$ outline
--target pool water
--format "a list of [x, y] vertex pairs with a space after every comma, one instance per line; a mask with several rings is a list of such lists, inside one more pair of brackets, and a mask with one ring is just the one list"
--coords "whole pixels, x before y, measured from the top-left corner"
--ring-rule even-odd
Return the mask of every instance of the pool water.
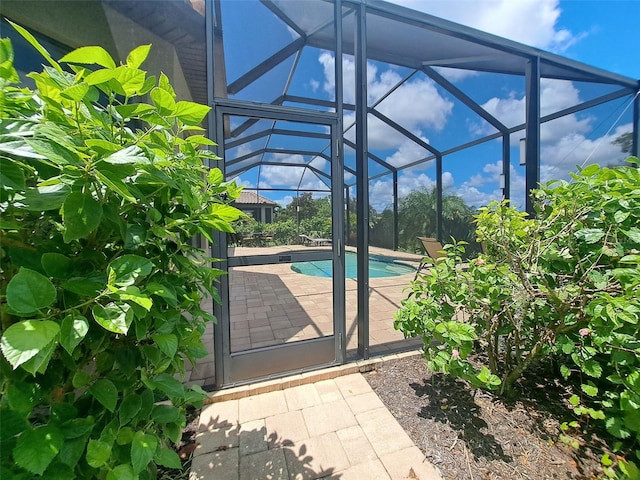
[[[373, 278], [392, 277], [415, 272], [414, 268], [410, 266], [393, 262], [391, 258], [370, 255], [369, 260], [369, 277]], [[306, 275], [318, 277], [332, 277], [332, 260], [321, 260], [323, 261], [301, 262], [293, 263], [291, 269], [296, 272]], [[346, 274], [346, 278], [356, 279], [357, 275], [357, 255], [352, 252], [346, 252], [345, 260]]]

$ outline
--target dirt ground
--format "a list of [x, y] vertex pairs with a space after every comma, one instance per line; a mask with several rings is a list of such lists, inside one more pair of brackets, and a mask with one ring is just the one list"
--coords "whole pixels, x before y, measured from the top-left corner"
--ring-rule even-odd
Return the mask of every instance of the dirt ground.
[[472, 389], [464, 382], [439, 374], [430, 374], [422, 358], [409, 358], [387, 364], [364, 376], [415, 443], [446, 480], [503, 480], [526, 479], [538, 480], [595, 479], [602, 475], [599, 458], [602, 452], [599, 448], [600, 442], [597, 437], [571, 432], [571, 440], [581, 445], [577, 448], [562, 440], [561, 423], [573, 420], [563, 403], [570, 394], [559, 382], [532, 374], [519, 386], [516, 399], [506, 402], [486, 392]]

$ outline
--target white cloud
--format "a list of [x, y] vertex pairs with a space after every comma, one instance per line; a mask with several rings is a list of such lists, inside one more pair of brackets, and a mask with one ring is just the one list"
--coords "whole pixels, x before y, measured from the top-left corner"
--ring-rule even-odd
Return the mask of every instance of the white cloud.
[[[403, 84], [377, 106], [378, 111], [421, 138], [426, 129], [442, 130], [453, 111], [453, 103], [440, 95], [433, 81], [423, 77]], [[367, 63], [368, 103], [373, 104], [399, 83], [403, 79], [396, 71], [390, 68], [380, 72], [375, 64]], [[397, 148], [406, 141], [406, 137], [373, 116], [369, 116], [368, 123], [369, 147], [373, 149], [384, 149]], [[332, 96], [334, 95], [335, 77], [334, 54], [324, 51], [318, 58], [324, 72], [323, 90]], [[353, 81], [355, 73], [354, 59], [345, 57], [343, 61], [344, 99], [345, 103], [355, 103], [355, 85]], [[355, 113], [349, 112], [344, 115], [344, 126], [351, 125], [355, 119]], [[355, 136], [355, 128], [348, 131], [346, 137], [353, 141]]]
[[557, 23], [562, 11], [559, 6], [559, 0], [493, 0], [487, 1], [467, 0], [432, 1], [418, 0], [390, 0], [395, 3], [487, 32], [517, 41], [525, 44], [558, 52], [562, 52], [581, 38], [585, 33], [575, 34], [565, 29], [558, 28]]
[[541, 149], [541, 168], [540, 173], [541, 181], [545, 182], [554, 179], [569, 179], [568, 172], [576, 170], [576, 166], [583, 167], [595, 163], [603, 166], [620, 163], [627, 156], [621, 151], [619, 146], [612, 143], [619, 136], [632, 130], [632, 124], [626, 124], [618, 127], [612, 132], [595, 139], [590, 139], [579, 133], [565, 136], [555, 143], [548, 145], [543, 145]]
[[[430, 153], [414, 142], [404, 137], [394, 153], [386, 158], [385, 159], [386, 162], [396, 167], [401, 167], [403, 166], [424, 158], [430, 155]], [[428, 139], [424, 137], [420, 137], [424, 142], [429, 143]]]

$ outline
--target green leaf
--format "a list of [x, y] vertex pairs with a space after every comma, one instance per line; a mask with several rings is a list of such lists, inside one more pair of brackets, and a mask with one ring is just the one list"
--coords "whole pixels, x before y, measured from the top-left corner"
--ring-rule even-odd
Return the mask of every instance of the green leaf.
[[137, 247], [142, 245], [146, 240], [147, 232], [147, 228], [143, 225], [131, 224], [127, 224], [126, 229], [125, 237], [125, 241], [124, 245], [125, 249], [134, 249]]
[[[242, 216], [242, 212], [238, 209], [229, 205], [219, 204], [213, 204], [210, 209], [210, 213], [220, 219], [229, 222], [236, 220]], [[459, 325], [464, 325], [463, 323]]]
[[88, 437], [88, 434], [77, 438], [69, 439], [65, 439], [64, 443], [59, 454], [59, 458], [62, 463], [71, 467], [74, 467], [78, 462], [84, 453]]
[[161, 447], [156, 451], [155, 462], [159, 465], [173, 469], [178, 469], [182, 468], [182, 463], [179, 456], [174, 450], [165, 447]]
[[147, 286], [146, 290], [150, 295], [154, 295], [159, 296], [165, 299], [170, 306], [177, 306], [177, 295], [175, 289], [170, 285], [165, 285], [155, 282], [150, 282]]
[[629, 429], [625, 428], [625, 424], [623, 420], [619, 417], [613, 416], [609, 416], [605, 422], [605, 426], [608, 432], [617, 438], [624, 439], [629, 438], [630, 434]]
[[4, 356], [14, 369], [36, 356], [42, 350], [54, 341], [60, 330], [58, 324], [54, 322], [46, 320], [42, 321], [31, 320], [27, 320], [12, 325], [5, 331], [0, 341], [0, 347]]
[[635, 227], [633, 227], [628, 230], [623, 232], [631, 241], [640, 244], [640, 229]]
[[91, 395], [97, 400], [108, 410], [113, 413], [118, 399], [118, 392], [113, 382], [107, 379], [100, 379], [93, 384], [88, 390]]
[[485, 384], [490, 388], [499, 386], [501, 384], [501, 380], [495, 375], [491, 373], [489, 369], [485, 366], [483, 366], [480, 372], [476, 376], [481, 382]]
[[93, 429], [95, 422], [93, 417], [86, 418], [73, 418], [64, 423], [61, 427], [61, 430], [65, 440], [70, 439], [81, 437], [90, 434]]
[[560, 364], [560, 372], [564, 379], [566, 380], [571, 374], [571, 370], [566, 365], [562, 364], [561, 366]]
[[[204, 145], [213, 146], [217, 145], [217, 144], [208, 138], [203, 135], [191, 135], [186, 138], [187, 142], [192, 144], [199, 145]], [[210, 175], [207, 177], [210, 178]], [[209, 182], [212, 183], [214, 182]]]
[[62, 90], [61, 94], [63, 97], [73, 101], [78, 102], [82, 101], [89, 91], [91, 87], [85, 83], [78, 83], [80, 84], [75, 84]]
[[164, 89], [156, 87], [151, 91], [150, 96], [159, 114], [163, 116], [170, 116], [174, 114], [176, 110], [176, 103], [172, 95]]
[[72, 385], [76, 388], [80, 388], [85, 386], [89, 384], [92, 380], [92, 376], [88, 373], [82, 370], [77, 370], [74, 374], [72, 378]]
[[84, 78], [84, 81], [89, 85], [100, 85], [108, 82], [112, 80], [116, 75], [115, 70], [98, 70], [91, 73]]
[[119, 411], [119, 415], [120, 425], [123, 426], [130, 422], [140, 412], [142, 401], [139, 395], [131, 394], [124, 398], [120, 406]]
[[34, 429], [23, 432], [18, 438], [13, 454], [16, 464], [30, 472], [41, 476], [46, 469], [59, 452], [64, 442], [63, 436], [57, 428], [51, 425], [45, 425]]
[[125, 303], [120, 303], [112, 302], [103, 307], [102, 305], [97, 305], [93, 307], [92, 312], [93, 316], [97, 323], [107, 330], [114, 333], [126, 335], [133, 319], [133, 311], [129, 305]]
[[588, 383], [590, 384], [581, 384], [581, 388], [584, 393], [592, 397], [595, 397], [598, 393], [598, 389], [595, 385], [590, 382]]
[[130, 254], [119, 257], [110, 263], [108, 269], [114, 271], [116, 276], [114, 285], [123, 286], [133, 285], [138, 279], [148, 276], [151, 272], [154, 265], [150, 260], [140, 256]]
[[6, 38], [0, 40], [0, 77], [6, 80], [10, 83], [19, 83], [20, 79], [18, 74], [13, 65], [14, 53], [10, 39]]
[[149, 164], [150, 162], [142, 149], [138, 146], [132, 145], [116, 152], [102, 159], [104, 162], [115, 165], [124, 164], [136, 164], [140, 163]]
[[210, 110], [209, 106], [202, 105], [197, 103], [185, 101], [180, 101], [175, 104], [175, 115], [183, 122], [188, 125], [197, 125], [202, 122]]
[[185, 392], [184, 385], [178, 380], [172, 376], [164, 373], [156, 376], [152, 379], [153, 385], [159, 390], [165, 393], [170, 397], [175, 397], [180, 398], [184, 397]]
[[134, 471], [131, 465], [127, 464], [123, 464], [117, 466], [112, 470], [108, 472], [106, 479], [109, 480], [138, 480], [138, 475]]
[[78, 314], [69, 314], [62, 320], [60, 331], [60, 343], [69, 354], [72, 354], [77, 345], [82, 341], [88, 332], [89, 328], [89, 322], [85, 317]]
[[127, 187], [125, 183], [112, 173], [108, 171], [102, 171], [96, 170], [95, 174], [105, 185], [129, 202], [133, 203], [137, 202], [136, 198], [131, 194]]
[[49, 362], [57, 346], [57, 342], [51, 342], [40, 350], [34, 357], [30, 359], [22, 365], [23, 369], [35, 376], [36, 373], [44, 374], [47, 368]]
[[134, 302], [134, 304], [143, 307], [145, 310], [150, 311], [153, 304], [152, 300], [147, 296], [141, 293], [137, 287], [133, 286], [129, 286], [119, 290], [113, 293], [120, 300]]
[[137, 47], [130, 52], [127, 57], [126, 62], [128, 66], [138, 69], [144, 62], [148, 56], [151, 48], [151, 44], [146, 45], [142, 45]]
[[7, 20], [13, 27], [16, 30], [46, 59], [48, 63], [54, 67], [59, 73], [63, 71], [60, 65], [55, 61], [53, 59], [47, 50], [25, 29], [19, 25], [8, 20]]
[[59, 184], [42, 186], [25, 190], [25, 197], [22, 201], [26, 210], [33, 211], [40, 211], [57, 210], [62, 206], [65, 200], [70, 193], [70, 189], [67, 185], [60, 183]]
[[156, 436], [137, 431], [134, 436], [131, 447], [131, 461], [134, 472], [139, 473], [145, 469], [154, 456], [158, 445], [158, 441]]
[[127, 96], [131, 96], [139, 92], [139, 91], [144, 85], [146, 77], [146, 73], [141, 70], [127, 66], [119, 66], [114, 71], [114, 80], [118, 82], [119, 86], [123, 89], [121, 93]]
[[619, 262], [621, 263], [628, 264], [640, 264], [640, 255], [636, 254], [632, 254], [630, 255], [626, 255], [621, 258], [620, 258]]
[[110, 54], [103, 48], [99, 46], [85, 46], [72, 51], [61, 58], [60, 61], [69, 63], [86, 64], [92, 65], [96, 64], [106, 68], [116, 68], [116, 64]]
[[34, 159], [45, 160], [44, 156], [35, 152], [31, 146], [24, 140], [17, 140], [15, 141], [4, 141], [0, 142], [0, 152], [4, 152], [19, 157], [26, 159]]
[[592, 164], [580, 170], [580, 174], [587, 177], [592, 176], [600, 171], [600, 166], [596, 164]]
[[158, 347], [167, 357], [172, 358], [174, 357], [177, 351], [178, 347], [178, 339], [176, 335], [168, 333], [169, 334], [163, 334], [155, 335], [152, 337], [158, 346]]
[[41, 258], [41, 262], [43, 269], [48, 276], [55, 278], [67, 278], [71, 265], [71, 259], [65, 255], [54, 252], [45, 252]]
[[574, 233], [575, 237], [584, 241], [588, 244], [593, 244], [599, 241], [603, 238], [605, 234], [603, 230], [598, 228], [585, 228]]
[[142, 103], [134, 103], [136, 104], [118, 105], [115, 107], [116, 111], [125, 119], [131, 117], [143, 115], [152, 111], [154, 111], [154, 107], [150, 105]]
[[621, 472], [625, 475], [627, 479], [631, 480], [635, 480], [640, 479], [640, 468], [638, 468], [634, 462], [629, 461], [621, 460], [618, 465]]
[[151, 415], [151, 419], [156, 422], [164, 424], [169, 423], [173, 423], [179, 420], [181, 416], [181, 410], [171, 405], [154, 405]]
[[24, 172], [16, 162], [0, 156], [0, 188], [7, 190], [14, 190], [21, 191], [26, 188]]
[[577, 395], [573, 394], [569, 399], [569, 403], [574, 406], [575, 406], [579, 405], [580, 401], [580, 399]]
[[91, 439], [87, 446], [86, 460], [89, 465], [94, 468], [99, 468], [106, 464], [109, 459], [111, 455], [111, 446], [107, 443], [100, 440]]
[[30, 314], [35, 312], [50, 305], [55, 301], [57, 294], [55, 287], [48, 278], [35, 271], [22, 267], [19, 271], [11, 280], [7, 286], [6, 293], [6, 301], [10, 308], [16, 312], [23, 314]]
[[[4, 397], [12, 410], [21, 414], [27, 419], [30, 415], [32, 410], [38, 400], [38, 387], [29, 383], [20, 382], [14, 384], [8, 383]], [[3, 434], [0, 438], [4, 438]]]
[[169, 78], [163, 73], [162, 72], [158, 81], [158, 85], [159, 87], [167, 92], [174, 98], [176, 97], [175, 91], [171, 85]]
[[630, 212], [621, 210], [619, 210], [614, 213], [614, 219], [616, 223], [622, 223], [630, 214]]
[[62, 209], [62, 215], [64, 227], [63, 238], [66, 243], [88, 236], [91, 233], [99, 226], [103, 215], [102, 207], [99, 202], [89, 195], [78, 192], [72, 192], [67, 197], [64, 202]]
[[224, 175], [220, 169], [218, 168], [214, 168], [208, 171], [207, 178], [208, 183], [212, 184], [213, 185], [219, 185], [224, 179]]
[[581, 367], [583, 372], [592, 377], [599, 378], [602, 374], [603, 369], [600, 364], [596, 361], [592, 359], [588, 359], [583, 363]]

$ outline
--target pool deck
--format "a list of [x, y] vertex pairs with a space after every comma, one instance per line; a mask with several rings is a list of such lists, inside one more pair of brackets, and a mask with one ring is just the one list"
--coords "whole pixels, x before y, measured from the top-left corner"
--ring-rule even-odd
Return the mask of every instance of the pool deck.
[[[316, 338], [333, 334], [332, 279], [302, 275], [291, 270], [291, 264], [272, 264], [257, 266], [232, 268], [230, 274], [231, 344], [232, 352]], [[402, 333], [393, 329], [393, 314], [400, 308], [401, 302], [407, 295], [405, 289], [413, 278], [413, 272], [393, 277], [369, 278], [369, 317], [370, 355], [375, 356], [421, 347], [420, 339], [404, 339]], [[357, 280], [345, 279], [347, 360], [357, 359]], [[213, 326], [209, 325], [204, 338], [209, 355], [188, 372], [187, 383], [209, 386], [214, 384]], [[237, 247], [230, 249], [229, 255], [242, 256], [271, 254], [332, 248], [326, 247], [292, 245], [273, 247]], [[369, 253], [393, 258], [416, 267], [423, 256], [370, 247]], [[350, 252], [356, 249], [346, 247]]]

